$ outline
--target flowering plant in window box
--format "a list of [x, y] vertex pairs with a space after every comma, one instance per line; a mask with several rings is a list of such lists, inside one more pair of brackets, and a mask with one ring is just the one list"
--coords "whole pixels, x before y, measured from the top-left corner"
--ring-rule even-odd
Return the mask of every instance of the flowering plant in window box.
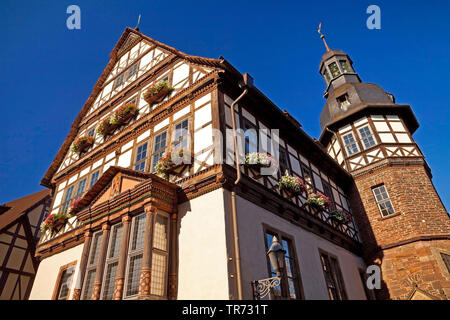
[[309, 206], [317, 209], [322, 210], [329, 209], [331, 206], [331, 201], [328, 197], [323, 194], [319, 192], [315, 193], [311, 193], [308, 198], [306, 202]]
[[192, 157], [191, 153], [183, 148], [179, 148], [174, 152], [170, 151], [166, 152], [158, 161], [155, 167], [157, 174], [167, 177], [167, 175], [173, 172], [178, 168], [184, 165], [184, 164], [188, 164], [192, 162]]
[[284, 177], [283, 175], [279, 181], [279, 187], [280, 191], [284, 190], [286, 191], [292, 196], [298, 195], [307, 190], [306, 186], [304, 182], [301, 178], [297, 177], [290, 176], [286, 170]]
[[57, 213], [55, 214], [51, 214], [42, 222], [41, 227], [41, 232], [45, 233], [48, 229], [49, 230], [53, 232], [55, 228], [64, 224], [69, 217], [67, 213]]
[[115, 130], [118, 126], [117, 124], [112, 124], [111, 122], [111, 118], [109, 117], [100, 122], [100, 123], [96, 130], [97, 132], [98, 133], [104, 137], [106, 136]]
[[72, 152], [80, 154], [80, 153], [84, 151], [91, 146], [92, 146], [94, 142], [94, 138], [90, 136], [83, 136], [76, 139], [75, 140], [72, 145], [71, 150]]
[[347, 214], [341, 210], [333, 210], [329, 212], [329, 217], [334, 221], [340, 224], [345, 224], [349, 222], [350, 220]]
[[152, 84], [144, 93], [143, 96], [145, 101], [150, 104], [150, 105], [154, 103], [158, 103], [162, 101], [166, 95], [167, 95], [174, 89], [169, 85], [168, 81], [161, 81], [156, 84]]
[[249, 153], [245, 155], [245, 165], [251, 167], [258, 169], [262, 167], [270, 167], [272, 159], [270, 155], [265, 153], [261, 153], [253, 152], [254, 153]]
[[111, 124], [116, 125], [121, 125], [127, 122], [138, 114], [137, 107], [135, 104], [124, 104], [116, 110], [110, 119]]
[[68, 213], [71, 217], [72, 216], [74, 211], [79, 209], [79, 205], [78, 205], [80, 201], [83, 198], [79, 198], [77, 199], [70, 204], [70, 208]]

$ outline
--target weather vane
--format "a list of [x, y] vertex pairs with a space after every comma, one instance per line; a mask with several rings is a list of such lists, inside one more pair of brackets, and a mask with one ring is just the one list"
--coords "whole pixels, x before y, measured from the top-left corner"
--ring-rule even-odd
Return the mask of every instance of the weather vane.
[[139, 14], [139, 15], [136, 27], [135, 26], [135, 30], [139, 31], [139, 27], [141, 16], [141, 14]]
[[320, 34], [320, 38], [323, 39], [324, 44], [328, 53], [330, 50], [326, 42], [325, 37], [321, 32], [321, 27], [322, 23], [320, 21], [318, 29], [318, 33]]

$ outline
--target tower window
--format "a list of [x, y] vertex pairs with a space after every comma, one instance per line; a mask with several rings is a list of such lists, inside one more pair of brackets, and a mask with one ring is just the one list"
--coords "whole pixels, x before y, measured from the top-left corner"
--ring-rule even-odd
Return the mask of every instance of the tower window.
[[334, 78], [340, 75], [340, 71], [336, 62], [333, 62], [328, 66], [332, 76]]
[[343, 138], [344, 142], [347, 153], [349, 156], [359, 152], [359, 149], [355, 139], [352, 132], [343, 136]]
[[449, 254], [445, 254], [441, 252], [440, 254], [441, 254], [442, 259], [444, 262], [449, 273], [450, 273], [450, 256]]
[[363, 144], [366, 149], [371, 147], [375, 145], [376, 144], [372, 133], [369, 127], [370, 126], [365, 126], [361, 128], [360, 127], [359, 131]]
[[346, 110], [346, 107], [350, 105], [350, 103], [349, 98], [347, 93], [344, 94], [336, 98], [340, 108], [344, 110]]
[[323, 75], [325, 78], [327, 83], [329, 83], [331, 80], [329, 73], [325, 68], [323, 74]]
[[394, 214], [395, 212], [390, 199], [386, 188], [384, 184], [383, 185], [376, 187], [372, 189], [374, 195], [382, 217], [385, 217]]
[[346, 60], [340, 60], [339, 62], [344, 73], [350, 73], [352, 72]]

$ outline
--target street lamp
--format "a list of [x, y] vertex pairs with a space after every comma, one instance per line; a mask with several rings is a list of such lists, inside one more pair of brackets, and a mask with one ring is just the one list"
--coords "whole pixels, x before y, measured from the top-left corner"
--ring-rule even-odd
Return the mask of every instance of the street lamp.
[[[275, 277], [253, 281], [252, 282], [254, 297], [254, 299], [259, 300], [263, 298], [268, 295], [271, 300], [271, 295], [272, 289], [278, 286], [285, 286], [281, 283], [284, 277], [283, 274], [284, 264], [286, 251], [285, 251], [275, 235], [272, 239], [272, 243], [267, 253], [268, 256], [273, 269], [277, 276]], [[283, 298], [284, 295], [282, 289], [281, 294]]]
[[267, 253], [269, 257], [270, 262], [274, 270], [278, 277], [281, 277], [284, 266], [285, 256], [286, 252], [283, 248], [281, 244], [278, 240], [276, 236], [274, 236], [272, 242], [272, 243]]

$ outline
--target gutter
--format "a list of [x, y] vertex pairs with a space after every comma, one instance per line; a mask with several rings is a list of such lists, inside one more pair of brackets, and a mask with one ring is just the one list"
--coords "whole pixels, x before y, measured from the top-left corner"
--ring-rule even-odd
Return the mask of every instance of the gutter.
[[240, 250], [239, 245], [238, 224], [237, 220], [236, 197], [236, 188], [241, 178], [238, 149], [236, 130], [236, 124], [235, 120], [234, 107], [248, 92], [249, 88], [251, 88], [253, 84], [253, 80], [251, 76], [246, 72], [243, 76], [243, 82], [238, 85], [244, 88], [244, 90], [238, 98], [234, 100], [231, 106], [231, 117], [233, 134], [234, 144], [234, 148], [236, 171], [237, 179], [235, 180], [231, 195], [232, 220], [233, 230], [233, 239], [235, 255], [235, 268], [236, 272], [237, 292], [237, 300], [243, 300], [242, 289], [242, 276], [241, 271]]

